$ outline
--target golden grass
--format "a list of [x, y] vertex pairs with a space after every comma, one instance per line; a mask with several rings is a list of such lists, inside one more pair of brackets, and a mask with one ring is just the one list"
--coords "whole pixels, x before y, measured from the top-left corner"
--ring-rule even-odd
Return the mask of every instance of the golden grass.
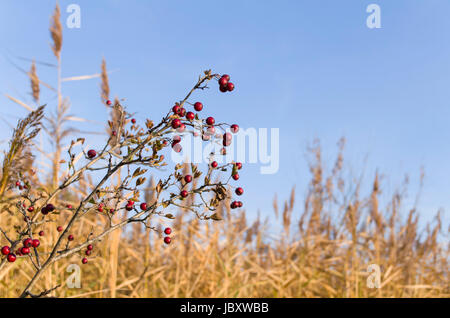
[[[250, 223], [245, 211], [231, 212], [225, 205], [221, 209], [222, 221], [205, 223], [192, 219], [186, 211], [180, 211], [173, 222], [174, 240], [172, 245], [166, 247], [156, 233], [139, 226], [130, 227], [122, 233], [117, 232], [95, 246], [94, 253], [87, 265], [81, 265], [81, 254], [58, 262], [38, 281], [37, 289], [47, 289], [59, 284], [63, 285], [52, 294], [59, 297], [449, 297], [448, 243], [438, 239], [441, 224], [438, 214], [433, 226], [425, 226], [423, 232], [419, 232], [418, 213], [415, 206], [404, 216], [401, 209], [402, 193], [397, 191], [385, 208], [381, 209], [378, 201], [381, 188], [377, 175], [373, 181], [373, 190], [365, 198], [359, 197], [361, 185], [353, 182], [346, 184], [342, 178], [343, 157], [341, 152], [333, 170], [327, 174], [320, 159], [320, 147], [314, 147], [315, 158], [311, 165], [312, 176], [302, 209], [294, 207], [295, 191], [291, 193], [281, 212], [276, 201], [270, 223], [281, 217], [280, 224], [270, 227], [268, 220], [257, 219]], [[31, 277], [33, 268], [21, 259], [1, 279], [0, 297], [14, 297]], [[103, 228], [107, 219], [98, 219], [98, 213], [77, 226], [72, 232], [78, 237], [86, 236], [98, 227]], [[65, 271], [71, 263], [80, 264], [82, 270], [81, 289], [68, 289], [64, 282], [70, 274]], [[367, 266], [377, 263], [381, 268], [381, 289], [367, 288]], [[57, 237], [54, 222], [43, 227], [47, 234], [43, 242], [44, 253]], [[15, 221], [3, 213], [0, 222], [2, 228], [9, 228]], [[66, 193], [61, 203], [76, 202], [77, 193]], [[152, 201], [154, 182], [147, 187], [146, 199]], [[70, 212], [62, 212], [57, 223], [63, 225]]]

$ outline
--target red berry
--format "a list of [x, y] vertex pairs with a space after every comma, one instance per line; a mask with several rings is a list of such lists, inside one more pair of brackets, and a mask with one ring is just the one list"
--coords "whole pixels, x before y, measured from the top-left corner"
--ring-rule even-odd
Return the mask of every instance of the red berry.
[[173, 230], [169, 227], [165, 228], [164, 232], [166, 235], [170, 235], [172, 231]]
[[128, 212], [129, 211], [133, 210], [134, 206], [129, 204], [127, 204], [125, 208]]
[[29, 247], [22, 247], [20, 251], [21, 251], [21, 254], [25, 254], [23, 255], [29, 254], [31, 250], [30, 249]]
[[182, 148], [182, 147], [181, 145], [177, 143], [178, 144], [173, 145], [172, 147], [174, 151], [178, 153], [181, 152]]
[[31, 238], [27, 238], [23, 240], [23, 246], [26, 247], [31, 247], [32, 245], [32, 240]]
[[71, 204], [69, 204], [65, 207], [67, 207], [67, 209], [72, 209], [73, 208]]
[[223, 146], [226, 147], [231, 145], [232, 141], [228, 139], [223, 139]]
[[88, 158], [93, 159], [95, 157], [96, 157], [97, 154], [95, 150], [92, 149], [87, 152]]
[[87, 246], [87, 250], [93, 250], [93, 245], [90, 244]]
[[220, 86], [224, 86], [227, 85], [228, 81], [228, 79], [222, 76], [219, 80], [218, 82]]
[[230, 126], [230, 128], [233, 133], [237, 133], [239, 130], [239, 126], [236, 124], [234, 124]]
[[200, 102], [196, 102], [194, 105], [194, 109], [197, 111], [201, 111], [203, 108], [203, 104]]
[[235, 190], [235, 193], [240, 196], [240, 194], [241, 196], [244, 192], [243, 188], [239, 187]]
[[179, 114], [181, 108], [179, 107], [181, 106], [176, 105], [174, 106], [173, 106], [172, 110], [174, 114]]
[[192, 180], [192, 176], [190, 175], [186, 175], [184, 178], [184, 179], [186, 183], [190, 183]]
[[206, 120], [206, 123], [211, 126], [214, 125], [215, 121], [216, 120], [212, 117], [208, 117]]
[[217, 168], [218, 164], [216, 161], [213, 161], [211, 164], [212, 168]]
[[236, 163], [235, 164], [236, 167], [239, 171], [242, 167], [242, 163], [238, 162]]
[[219, 85], [219, 90], [224, 93], [228, 91], [228, 89], [226, 85], [221, 85], [220, 87]]
[[180, 133], [184, 131], [186, 127], [184, 123], [181, 123], [178, 129], [177, 128], [178, 133], [179, 131]]
[[45, 235], [44, 231], [41, 231], [37, 234], [40, 236], [44, 236]]
[[238, 207], [242, 207], [243, 205], [244, 204], [240, 201], [237, 202]]
[[171, 242], [171, 238], [167, 236], [167, 237], [164, 238], [164, 243], [166, 244], [170, 244]]
[[31, 206], [27, 209], [29, 213], [30, 212], [33, 212], [34, 211], [34, 207], [32, 206]]
[[177, 114], [181, 117], [184, 117], [186, 113], [186, 112], [185, 108], [180, 108], [179, 114]]
[[221, 154], [224, 155], [228, 154], [227, 153], [226, 149], [224, 148], [221, 149]]
[[39, 247], [40, 243], [41, 242], [37, 239], [33, 239], [32, 242], [32, 247], [36, 248]]
[[209, 135], [214, 135], [215, 133], [215, 127], [213, 126], [209, 127], [208, 127], [206, 131], [206, 134]]
[[134, 119], [131, 119], [131, 121], [134, 125], [136, 123], [136, 119], [132, 118]]
[[237, 173], [232, 176], [232, 177], [234, 180], [238, 180], [239, 178], [239, 174]]
[[3, 248], [2, 246], [1, 253], [4, 255], [8, 255], [11, 251], [10, 247], [6, 246], [4, 246]]
[[57, 229], [58, 232], [62, 232], [63, 231], [63, 227], [62, 226], [58, 226]]
[[174, 119], [172, 122], [172, 128], [177, 129], [179, 126], [180, 128], [181, 123], [180, 119]]
[[85, 255], [89, 256], [90, 254], [91, 256], [92, 251], [90, 250], [86, 250], [85, 253]]
[[70, 241], [73, 241], [74, 239], [74, 237], [71, 233], [68, 237], [69, 242]]
[[225, 78], [227, 82], [230, 80], [230, 76], [228, 74], [224, 74], [223, 73], [222, 78]]
[[18, 188], [20, 186], [20, 182], [18, 181], [17, 180], [15, 184]]
[[188, 195], [188, 191], [184, 190], [182, 191], [181, 191], [180, 195], [184, 198], [186, 198]]
[[239, 206], [238, 205], [237, 201], [233, 201], [230, 206], [232, 210], [233, 209], [235, 209]]
[[147, 210], [147, 204], [144, 202], [140, 204], [140, 205], [141, 210], [145, 210], [143, 211]]
[[83, 258], [82, 260], [82, 264], [87, 264], [88, 263], [88, 259], [87, 258]]
[[172, 143], [172, 145], [174, 145], [180, 142], [181, 142], [181, 137], [179, 135], [175, 135], [173, 138]]
[[109, 100], [107, 100], [106, 103], [109, 107], [110, 106], [112, 105], [112, 102]]
[[231, 133], [228, 132], [223, 135], [223, 139], [229, 140], [233, 140], [231, 139], [233, 138]]
[[9, 254], [8, 254], [7, 258], [8, 262], [15, 262], [16, 258], [16, 255], [11, 253]]
[[187, 112], [186, 114], [186, 118], [191, 121], [194, 120], [195, 116], [196, 115], [192, 112]]
[[97, 210], [99, 211], [97, 212], [103, 212], [103, 210], [104, 212], [103, 207], [99, 206]]
[[112, 136], [116, 136], [117, 134], [117, 133], [114, 129], [112, 132]]
[[229, 82], [227, 84], [227, 90], [231, 92], [232, 91], [233, 91], [235, 87], [233, 83]]

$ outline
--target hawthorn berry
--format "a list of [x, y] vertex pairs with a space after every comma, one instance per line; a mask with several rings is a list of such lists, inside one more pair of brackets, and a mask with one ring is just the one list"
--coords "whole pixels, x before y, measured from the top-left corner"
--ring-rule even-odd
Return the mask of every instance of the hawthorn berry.
[[144, 202], [140, 204], [140, 206], [141, 210], [145, 210], [143, 211], [147, 210], [147, 203]]
[[67, 209], [72, 209], [73, 208], [71, 204], [69, 204], [65, 207], [67, 207]]
[[175, 119], [173, 120], [172, 121], [172, 128], [176, 129], [180, 127], [181, 123], [180, 119]]
[[7, 258], [8, 262], [15, 262], [16, 258], [16, 255], [12, 253], [8, 254]]
[[62, 232], [63, 231], [63, 227], [62, 226], [58, 226], [57, 229], [58, 232]]
[[87, 258], [83, 258], [82, 260], [82, 264], [87, 264], [88, 263], [88, 259]]
[[239, 174], [237, 173], [233, 175], [232, 178], [237, 181], [239, 178]]
[[114, 129], [112, 132], [112, 136], [116, 136], [117, 134], [117, 133]]
[[196, 102], [194, 105], [194, 109], [197, 111], [201, 111], [203, 108], [203, 104], [200, 102]]
[[34, 211], [34, 207], [32, 206], [31, 206], [26, 210], [29, 212], [33, 212]]
[[219, 88], [220, 91], [224, 93], [228, 91], [228, 89], [226, 85], [220, 85]]
[[39, 247], [40, 243], [41, 242], [37, 239], [33, 239], [32, 242], [32, 247], [36, 248]]
[[186, 183], [190, 183], [192, 180], [192, 176], [190, 175], [186, 175], [184, 178], [184, 179]]
[[50, 203], [48, 204], [41, 209], [41, 211], [43, 215], [47, 215], [50, 212], [54, 211], [55, 208], [53, 204]]
[[170, 244], [171, 242], [171, 238], [167, 236], [167, 237], [164, 238], [164, 243], [166, 244]]
[[23, 240], [23, 246], [26, 247], [31, 247], [32, 245], [32, 240], [31, 238], [27, 238]]
[[174, 151], [178, 153], [181, 152], [182, 148], [182, 146], [178, 143], [174, 145], [173, 144], [172, 148]]
[[8, 255], [11, 251], [10, 247], [6, 246], [4, 246], [3, 248], [2, 246], [1, 253], [4, 255]]
[[87, 250], [93, 250], [93, 245], [90, 244], [87, 246]]
[[239, 130], [239, 126], [236, 124], [232, 124], [230, 127], [230, 128], [233, 133], [237, 133]]
[[243, 205], [244, 204], [240, 201], [238, 201], [237, 204], [240, 209]]
[[225, 78], [227, 82], [230, 80], [230, 76], [228, 74], [224, 74], [223, 73], [222, 78]]
[[232, 142], [231, 140], [227, 139], [223, 139], [223, 143], [222, 141], [224, 147], [230, 146]]
[[128, 212], [129, 211], [133, 210], [134, 206], [133, 204], [127, 204], [125, 208]]
[[17, 180], [15, 184], [17, 188], [18, 187], [20, 186], [20, 182], [18, 181]]
[[240, 162], [236, 162], [238, 163], [235, 163], [236, 168], [239, 170], [242, 168], [242, 163]]
[[244, 192], [243, 188], [239, 187], [235, 190], [235, 193], [240, 196], [240, 194], [241, 196]]
[[91, 149], [87, 152], [87, 154], [89, 159], [94, 159], [92, 158], [96, 157], [97, 154], [95, 150]]
[[90, 250], [86, 250], [85, 253], [85, 255], [89, 256], [90, 254], [91, 256], [92, 251]]
[[166, 235], [170, 235], [172, 231], [173, 230], [169, 227], [165, 228], [164, 232]]
[[69, 242], [70, 241], [73, 241], [74, 239], [74, 237], [71, 233], [68, 237]]
[[24, 255], [29, 254], [31, 251], [29, 247], [22, 247], [21, 249], [21, 253]]
[[227, 86], [227, 90], [230, 91], [230, 92], [234, 90], [235, 86], [233, 83], [229, 82], [228, 81], [226, 88]]
[[210, 135], [214, 135], [215, 133], [215, 127], [213, 126], [209, 127], [208, 127], [206, 131], [206, 134]]
[[174, 114], [179, 114], [181, 108], [179, 107], [181, 106], [176, 105], [174, 106], [173, 106], [172, 110]]
[[180, 127], [176, 130], [181, 133], [185, 130], [186, 127], [184, 123], [181, 123]]
[[188, 195], [188, 191], [184, 190], [182, 191], [181, 191], [180, 195], [184, 198], [186, 198]]
[[218, 82], [220, 86], [226, 86], [228, 82], [227, 78], [223, 77], [221, 77]]
[[214, 161], [211, 163], [211, 167], [213, 168], [217, 168], [218, 164], [216, 161]]
[[175, 135], [173, 138], [172, 143], [172, 145], [174, 145], [180, 142], [181, 142], [181, 137], [179, 135]]
[[107, 100], [106, 103], [109, 107], [110, 106], [112, 105], [112, 102], [109, 100]]
[[182, 107], [182, 109], [181, 107], [178, 115], [181, 117], [184, 117], [186, 113], [186, 109]]
[[40, 236], [44, 236], [45, 235], [44, 231], [41, 231], [37, 234]]
[[239, 206], [238, 205], [237, 201], [233, 201], [230, 205], [231, 209], [235, 209]]
[[196, 115], [192, 112], [187, 112], [186, 115], [186, 119], [190, 120], [190, 121], [194, 120], [195, 116]]
[[211, 126], [214, 125], [215, 121], [216, 120], [212, 117], [208, 117], [206, 120], [206, 123]]
[[136, 119], [134, 118], [131, 119], [132, 124], [135, 124], [136, 123]]

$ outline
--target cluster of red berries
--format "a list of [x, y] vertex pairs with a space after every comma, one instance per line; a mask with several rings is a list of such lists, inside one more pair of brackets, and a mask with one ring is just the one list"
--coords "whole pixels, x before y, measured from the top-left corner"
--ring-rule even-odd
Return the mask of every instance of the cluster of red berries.
[[[92, 252], [93, 248], [93, 245], [89, 244], [86, 249], [85, 254], [86, 256], [90, 256]], [[82, 260], [82, 264], [87, 264], [88, 260], [85, 256]]]
[[[164, 232], [166, 235], [170, 235], [172, 233], [172, 229], [170, 227], [166, 227], [168, 228], [165, 228]], [[164, 243], [166, 244], [170, 244], [171, 242], [171, 237], [167, 236], [165, 236], [164, 239]]]
[[[241, 201], [233, 201], [230, 206], [232, 210], [233, 209], [240, 208], [244, 205], [243, 204]], [[236, 195], [241, 196], [244, 192], [243, 188], [242, 187], [238, 187], [235, 191]], [[238, 162], [234, 164], [234, 170], [240, 170], [242, 167], [242, 163]], [[239, 179], [239, 175], [237, 172], [232, 175], [233, 180], [237, 180], [236, 181]]]
[[20, 190], [26, 189], [28, 188], [26, 184], [22, 184], [20, 181], [16, 181], [15, 186]]
[[225, 74], [218, 80], [219, 86], [219, 90], [222, 92], [233, 91], [235, 87], [233, 83], [231, 82], [230, 81], [230, 76], [226, 74]]
[[11, 248], [8, 246], [3, 246], [1, 250], [2, 255], [6, 255], [7, 257], [8, 262], [15, 262], [16, 258], [16, 255], [20, 256], [29, 254], [31, 251], [31, 247], [36, 248], [40, 246], [40, 240], [36, 239], [27, 238], [22, 241], [23, 245], [20, 249], [16, 250], [15, 254], [11, 252]]
[[130, 200], [129, 199], [125, 207], [126, 210], [129, 211], [133, 210], [134, 206], [134, 201]]

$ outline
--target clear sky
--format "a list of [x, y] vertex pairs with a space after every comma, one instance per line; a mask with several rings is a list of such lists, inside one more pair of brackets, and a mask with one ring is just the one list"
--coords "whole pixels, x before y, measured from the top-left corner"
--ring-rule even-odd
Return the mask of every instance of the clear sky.
[[[298, 203], [303, 198], [309, 177], [305, 159], [305, 148], [315, 138], [319, 138], [325, 151], [324, 158], [331, 166], [338, 139], [342, 136], [347, 138], [346, 164], [357, 175], [365, 164], [367, 181], [372, 180], [376, 169], [385, 175], [385, 193], [400, 185], [405, 173], [411, 174], [411, 200], [423, 165], [426, 174], [424, 191], [420, 203], [422, 213], [429, 217], [440, 208], [448, 210], [450, 182], [450, 37], [450, 0], [391, 0], [221, 1], [68, 0], [60, 1], [63, 22], [68, 17], [67, 6], [73, 3], [81, 6], [81, 29], [64, 28], [63, 77], [98, 73], [102, 56], [107, 60], [108, 68], [116, 71], [110, 75], [111, 94], [127, 99], [128, 108], [137, 112], [137, 118], [150, 117], [158, 120], [176, 100], [180, 100], [203, 70], [211, 68], [216, 72], [230, 74], [237, 87], [232, 94], [219, 94], [216, 88], [195, 96], [222, 121], [239, 123], [243, 127], [280, 128], [280, 169], [276, 175], [260, 175], [258, 164], [247, 165], [240, 176], [246, 190], [244, 201], [250, 213], [260, 209], [262, 214], [271, 214], [273, 197], [276, 192], [281, 200], [288, 197], [291, 186], [297, 185]], [[13, 57], [21, 56], [51, 63], [55, 61], [50, 49], [49, 20], [55, 1], [0, 0], [0, 94], [8, 93], [27, 102], [31, 101], [27, 78], [13, 67], [8, 58], [28, 70], [30, 63]], [[86, 81], [65, 83], [63, 93], [71, 98], [73, 114], [100, 122], [108, 116], [100, 102], [98, 78]], [[0, 117], [12, 125], [26, 112], [1, 95]], [[380, 4], [382, 29], [369, 29], [366, 25], [366, 7], [372, 3]], [[54, 82], [54, 70], [38, 64], [38, 73], [44, 81]], [[42, 102], [54, 107], [55, 101], [53, 94], [43, 94]], [[6, 140], [10, 134], [9, 127], [4, 123], [0, 129], [1, 140]], [[105, 126], [89, 124], [84, 129], [103, 131]]]

